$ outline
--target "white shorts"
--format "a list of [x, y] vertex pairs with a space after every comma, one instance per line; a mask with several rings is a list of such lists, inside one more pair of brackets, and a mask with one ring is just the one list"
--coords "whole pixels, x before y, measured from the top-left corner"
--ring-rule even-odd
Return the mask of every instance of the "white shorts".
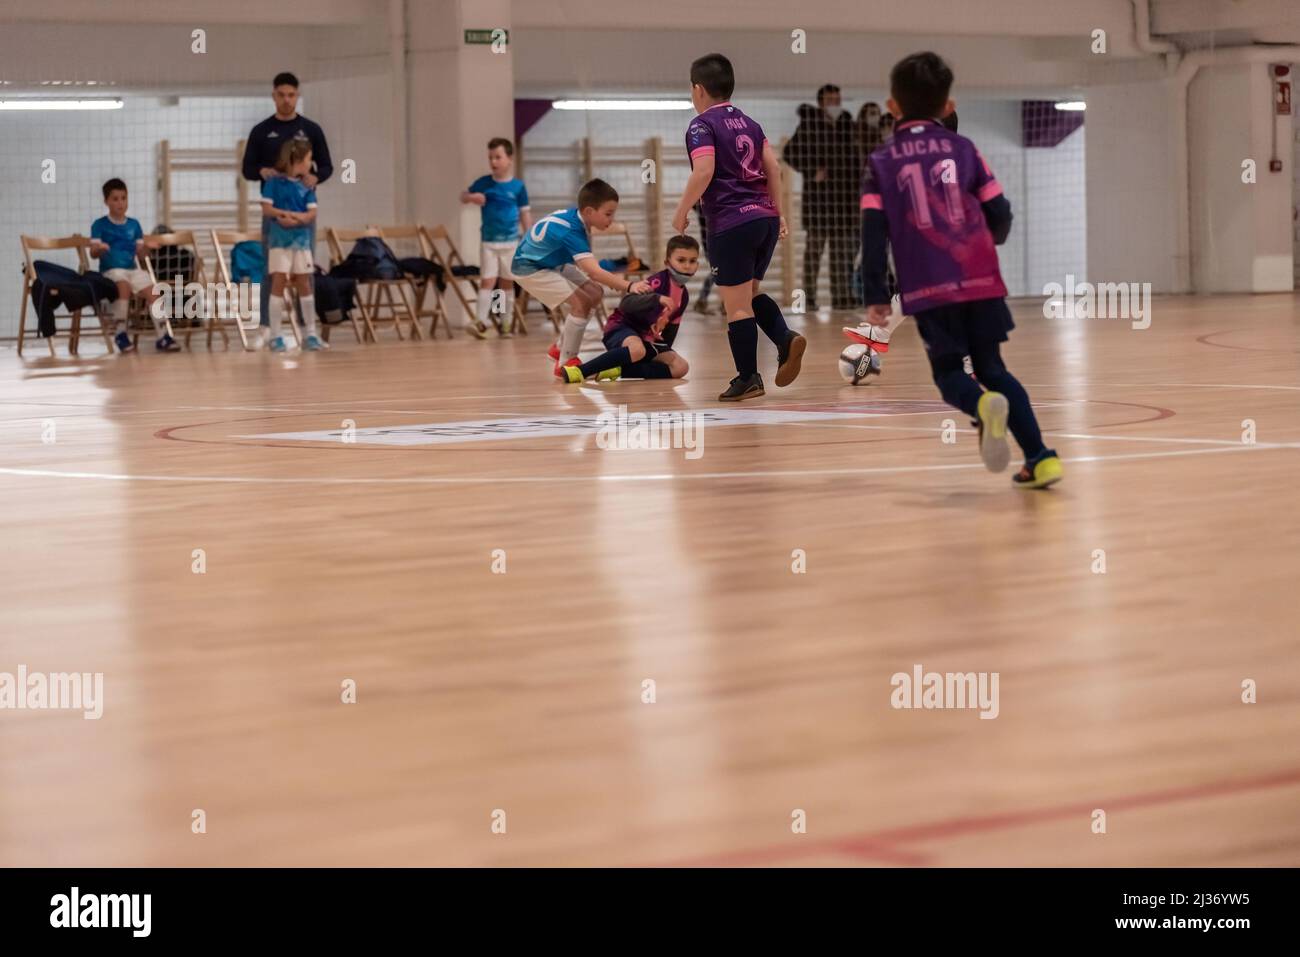
[[132, 292], [137, 293], [151, 288], [155, 284], [146, 270], [137, 268], [133, 269], [119, 269], [109, 269], [103, 273], [104, 277], [114, 282], [127, 282]]
[[484, 281], [497, 279], [499, 277], [508, 280], [512, 279], [511, 264], [517, 244], [514, 240], [505, 242], [482, 242], [480, 254], [480, 280]]
[[553, 309], [568, 300], [580, 285], [590, 281], [586, 274], [572, 264], [562, 267], [558, 270], [545, 269], [526, 275], [517, 275], [513, 278], [526, 292], [547, 307]]
[[267, 273], [300, 274], [312, 274], [314, 267], [312, 252], [308, 249], [281, 247], [273, 247], [268, 250], [267, 259]]

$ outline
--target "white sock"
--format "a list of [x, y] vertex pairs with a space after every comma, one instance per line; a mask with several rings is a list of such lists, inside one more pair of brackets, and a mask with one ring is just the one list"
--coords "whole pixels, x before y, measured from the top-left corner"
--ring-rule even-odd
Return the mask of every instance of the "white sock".
[[893, 333], [906, 317], [901, 308], [901, 298], [898, 296], [894, 296], [891, 302], [891, 315], [888, 324], [883, 328], [884, 336], [884, 341], [888, 342]]
[[314, 301], [314, 295], [299, 296], [299, 301], [301, 305], [306, 335], [313, 336], [317, 334], [317, 319]]
[[480, 288], [476, 306], [476, 316], [477, 322], [481, 325], [486, 324], [490, 309], [492, 296], [494, 290], [485, 288]]
[[560, 356], [559, 361], [562, 366], [569, 359], [579, 354], [583, 337], [588, 321], [588, 316], [580, 316], [571, 315], [565, 319], [560, 338]]
[[281, 329], [283, 320], [286, 314], [286, 302], [283, 295], [277, 296], [273, 295], [269, 303], [270, 311], [270, 333], [273, 339], [281, 336]]
[[503, 320], [507, 326], [513, 322], [514, 314], [514, 296], [512, 288], [508, 287], [500, 291], [502, 294], [502, 314]]
[[155, 329], [157, 335], [160, 339], [167, 333], [165, 319], [170, 311], [168, 303], [164, 300], [159, 308], [159, 315], [155, 315], [154, 309], [152, 305], [149, 308], [149, 314]]
[[125, 324], [128, 308], [128, 300], [120, 298], [112, 302], [112, 315], [115, 325], [115, 332], [120, 332], [125, 330]]

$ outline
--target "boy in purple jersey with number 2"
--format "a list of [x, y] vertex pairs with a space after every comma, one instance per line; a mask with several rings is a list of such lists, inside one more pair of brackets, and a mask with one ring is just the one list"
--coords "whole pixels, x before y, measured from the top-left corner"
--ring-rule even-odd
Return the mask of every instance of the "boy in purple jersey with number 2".
[[788, 233], [779, 205], [780, 164], [760, 125], [729, 102], [736, 82], [730, 60], [719, 54], [710, 54], [693, 61], [690, 72], [692, 103], [698, 115], [692, 120], [685, 138], [692, 170], [672, 223], [678, 234], [686, 232], [690, 210], [702, 200], [711, 270], [727, 317], [729, 344], [738, 373], [718, 400], [739, 401], [764, 395], [764, 386], [756, 366], [759, 328], [778, 348], [777, 386], [787, 386], [798, 376], [806, 344], [804, 337], [788, 329], [778, 303], [758, 290], [779, 239]]
[[[946, 402], [971, 416], [980, 434], [980, 454], [989, 471], [1002, 472], [1009, 464], [1008, 428], [1025, 454], [1025, 465], [1012, 478], [1018, 488], [1043, 488], [1060, 480], [1063, 469], [1055, 451], [1045, 446], [1026, 390], [1004, 366], [999, 349], [1013, 325], [995, 247], [1006, 240], [1011, 224], [1011, 208], [991, 170], [971, 141], [944, 126], [939, 118], [953, 113], [951, 68], [935, 53], [923, 52], [902, 59], [891, 71], [889, 110], [897, 119], [893, 138], [871, 154], [863, 172], [862, 209], [863, 288], [867, 323], [882, 327], [890, 323], [891, 307], [886, 282], [886, 245], [892, 245], [903, 314], [914, 315], [931, 367], [933, 378]], [[969, 355], [975, 378], [963, 372], [963, 357]]]

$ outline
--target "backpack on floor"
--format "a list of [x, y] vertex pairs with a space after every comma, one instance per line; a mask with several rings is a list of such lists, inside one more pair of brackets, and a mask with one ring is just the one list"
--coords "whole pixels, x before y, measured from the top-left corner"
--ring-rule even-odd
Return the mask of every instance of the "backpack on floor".
[[328, 324], [336, 324], [350, 318], [350, 311], [355, 305], [357, 282], [353, 279], [326, 274], [318, 265], [314, 273], [313, 287], [316, 312], [321, 321]]

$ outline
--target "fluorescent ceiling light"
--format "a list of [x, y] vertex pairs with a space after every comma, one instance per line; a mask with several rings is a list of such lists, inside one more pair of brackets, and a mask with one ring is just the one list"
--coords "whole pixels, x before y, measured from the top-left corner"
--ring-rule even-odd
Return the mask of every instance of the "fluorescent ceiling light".
[[1058, 102], [1054, 104], [1054, 108], [1059, 111], [1086, 111], [1086, 103], [1082, 101], [1069, 101], [1067, 102]]
[[640, 111], [685, 110], [693, 108], [690, 100], [557, 100], [552, 102], [552, 107], [561, 110], [625, 110]]
[[123, 108], [123, 101], [118, 99], [81, 100], [66, 99], [16, 99], [12, 100], [0, 100], [0, 111], [10, 110], [19, 111], [70, 110], [114, 110]]

